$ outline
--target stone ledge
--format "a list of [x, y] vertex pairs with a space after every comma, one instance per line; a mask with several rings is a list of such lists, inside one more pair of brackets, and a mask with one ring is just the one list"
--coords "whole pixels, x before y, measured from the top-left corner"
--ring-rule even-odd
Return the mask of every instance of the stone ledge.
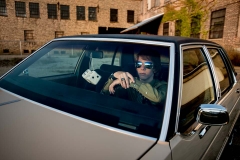
[[0, 59], [7, 59], [20, 58], [24, 59], [25, 58], [29, 56], [30, 55], [24, 55], [26, 54], [22, 55], [12, 55], [8, 54], [10, 55], [0, 55]]

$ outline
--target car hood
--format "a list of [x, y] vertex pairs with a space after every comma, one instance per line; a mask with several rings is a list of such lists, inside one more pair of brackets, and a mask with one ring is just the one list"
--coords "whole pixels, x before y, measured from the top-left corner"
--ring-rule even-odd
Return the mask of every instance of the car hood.
[[[57, 110], [12, 94], [4, 90], [0, 90], [0, 135], [1, 139], [0, 148], [0, 154], [3, 159], [74, 159], [137, 159], [151, 147], [156, 141], [156, 139], [127, 132], [106, 126]], [[157, 147], [162, 158], [167, 157], [166, 149], [169, 150], [168, 143], [164, 142]]]

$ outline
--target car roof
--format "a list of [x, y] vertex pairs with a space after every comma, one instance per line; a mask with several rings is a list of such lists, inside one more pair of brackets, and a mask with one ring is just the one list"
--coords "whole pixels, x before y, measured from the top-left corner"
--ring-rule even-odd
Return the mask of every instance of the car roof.
[[110, 38], [125, 39], [129, 39], [144, 40], [148, 40], [157, 41], [174, 43], [175, 45], [179, 45], [189, 43], [202, 43], [213, 44], [218, 45], [218, 44], [211, 41], [195, 38], [184, 37], [176, 36], [168, 36], [150, 35], [130, 34], [90, 34], [88, 35], [84, 35], [66, 36], [57, 38], [57, 39], [68, 38]]

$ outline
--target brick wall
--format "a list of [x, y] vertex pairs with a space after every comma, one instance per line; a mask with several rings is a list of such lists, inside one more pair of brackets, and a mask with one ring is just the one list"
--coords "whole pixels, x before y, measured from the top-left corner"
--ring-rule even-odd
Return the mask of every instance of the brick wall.
[[[236, 48], [240, 50], [240, 0], [217, 0], [213, 3], [215, 3], [214, 7], [210, 10], [209, 11], [207, 18], [208, 17], [206, 22], [202, 27], [202, 29], [205, 33], [207, 30], [207, 35], [201, 35], [201, 38], [207, 39], [215, 42], [220, 44], [224, 46], [232, 47]], [[215, 11], [226, 8], [226, 12], [224, 28], [223, 38], [213, 39], [209, 39], [210, 22], [211, 18], [211, 11]], [[152, 1], [146, 0], [142, 0], [141, 5], [141, 10], [139, 17], [138, 16], [139, 21], [143, 21], [143, 20], [158, 14], [163, 13], [164, 13], [164, 8], [166, 4], [171, 3], [176, 5], [179, 1], [180, 0], [158, 0], [160, 1], [160, 5], [156, 7], [154, 5], [153, 7], [149, 9], [148, 6], [151, 1], [152, 4]], [[175, 32], [175, 25], [173, 20], [169, 25], [169, 34], [170, 36], [174, 36]], [[163, 23], [161, 23], [159, 27], [158, 34], [162, 36], [163, 30]]]
[[224, 29], [223, 38], [215, 39], [208, 39], [210, 40], [220, 44], [224, 46], [232, 46], [236, 48], [239, 48], [240, 46], [240, 40], [239, 27], [240, 5], [240, 1], [238, 0], [227, 0], [229, 1], [218, 0], [215, 5], [211, 10], [209, 13], [208, 17], [209, 17], [206, 23], [206, 30], [210, 28], [211, 12], [214, 11], [215, 11], [226, 8], [225, 22], [224, 25]]
[[[64, 31], [64, 35], [78, 35], [84, 32], [91, 34], [98, 34], [98, 27], [108, 27], [123, 28], [127, 28], [138, 22], [137, 21], [137, 17], [139, 13], [140, 7], [140, 1], [136, 0], [123, 0], [119, 1], [105, 0], [87, 0], [83, 1], [79, 0], [27, 0], [21, 1], [26, 3], [26, 18], [20, 17], [16, 17], [15, 10], [15, 0], [6, 0], [7, 16], [0, 16], [0, 55], [5, 47], [9, 48], [2, 43], [8, 41], [22, 41], [24, 44], [22, 50], [27, 49], [34, 50], [40, 46], [36, 44], [41, 44], [55, 38], [55, 31]], [[58, 9], [58, 19], [48, 19], [47, 8], [47, 4], [56, 4], [59, 2], [60, 5], [69, 5], [70, 19], [66, 20], [60, 19], [60, 9]], [[29, 2], [39, 3], [40, 13], [40, 18], [30, 18], [29, 13]], [[35, 44], [25, 44], [24, 39], [24, 30], [33, 30]], [[97, 12], [97, 21], [88, 21], [88, 7], [98, 7]], [[86, 20], [77, 20], [76, 15], [76, 6], [85, 6], [85, 14]], [[110, 8], [118, 9], [118, 22], [110, 23]], [[134, 10], [134, 23], [127, 23], [127, 10]], [[10, 53], [19, 54], [14, 51]]]

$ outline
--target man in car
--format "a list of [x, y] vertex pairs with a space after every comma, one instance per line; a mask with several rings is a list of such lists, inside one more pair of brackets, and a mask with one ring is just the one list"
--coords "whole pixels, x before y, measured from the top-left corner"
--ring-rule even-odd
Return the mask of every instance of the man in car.
[[[105, 85], [102, 91], [103, 94], [110, 94], [114, 95], [118, 97], [127, 97], [127, 99], [143, 104], [155, 105], [159, 106], [163, 106], [165, 102], [167, 89], [167, 83], [163, 81], [158, 80], [157, 77], [158, 76], [161, 64], [159, 54], [155, 50], [149, 49], [144, 49], [137, 54], [135, 61], [135, 67], [139, 77], [133, 77], [129, 72], [119, 71], [112, 73]], [[121, 90], [120, 88], [116, 86], [121, 86]]]

